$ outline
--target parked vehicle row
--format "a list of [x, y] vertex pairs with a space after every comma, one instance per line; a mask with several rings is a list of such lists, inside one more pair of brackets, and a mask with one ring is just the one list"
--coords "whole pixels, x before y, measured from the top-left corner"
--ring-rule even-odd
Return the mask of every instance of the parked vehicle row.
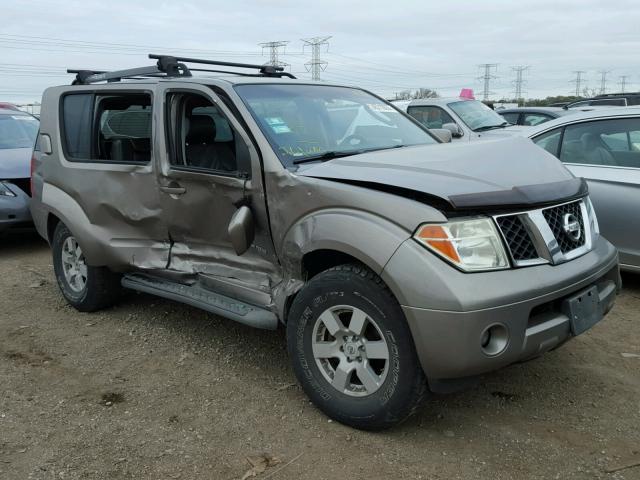
[[113, 304], [124, 287], [183, 302], [258, 328], [285, 327], [292, 367], [305, 392], [323, 412], [343, 423], [365, 429], [387, 428], [409, 417], [429, 393], [461, 389], [482, 373], [541, 355], [589, 329], [611, 309], [620, 285], [617, 251], [601, 234], [585, 181], [574, 177], [553, 155], [518, 134], [499, 141], [438, 145], [445, 136], [432, 134], [442, 128], [466, 140], [506, 136], [508, 122], [479, 102], [446, 100], [410, 106], [408, 116], [373, 94], [358, 88], [298, 81], [277, 67], [234, 64], [236, 75], [195, 78], [187, 64], [230, 66], [221, 62], [154, 56], [158, 65], [119, 72], [79, 71], [73, 85], [48, 88], [43, 95], [40, 132], [34, 158], [32, 212], [37, 230], [51, 245], [56, 279], [66, 300], [78, 310], [93, 311]]

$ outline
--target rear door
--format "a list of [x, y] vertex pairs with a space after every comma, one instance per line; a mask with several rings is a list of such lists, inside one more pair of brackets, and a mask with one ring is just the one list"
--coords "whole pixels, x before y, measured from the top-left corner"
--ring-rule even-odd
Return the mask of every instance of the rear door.
[[[220, 292], [257, 305], [269, 304], [271, 288], [279, 279], [279, 267], [271, 239], [258, 152], [238, 121], [216, 94], [209, 87], [193, 84], [172, 83], [162, 86], [156, 100], [157, 110], [161, 111], [165, 134], [159, 137], [158, 149], [162, 151], [158, 173], [158, 181], [163, 219], [167, 226], [172, 244], [169, 268], [185, 274], [190, 274], [204, 285]], [[255, 228], [255, 238], [249, 249], [240, 255], [233, 248], [228, 231], [229, 224], [234, 214], [244, 204], [252, 211]]]
[[119, 268], [133, 266], [149, 269], [166, 267], [169, 250], [168, 233], [159, 215], [160, 205], [153, 168], [151, 143], [153, 110], [153, 85], [146, 90], [117, 85], [98, 89], [78, 86], [60, 97], [59, 111], [52, 109], [42, 113], [41, 134], [47, 135], [53, 140], [57, 139], [55, 125], [60, 124], [59, 144], [54, 141], [54, 155], [43, 155], [42, 167], [45, 171], [42, 196], [44, 203], [67, 222], [70, 229], [80, 239], [89, 261], [95, 264]]

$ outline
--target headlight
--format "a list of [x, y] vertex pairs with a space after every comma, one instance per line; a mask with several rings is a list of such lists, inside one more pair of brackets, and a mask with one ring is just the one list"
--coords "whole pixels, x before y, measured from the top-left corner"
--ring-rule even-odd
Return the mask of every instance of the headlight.
[[432, 251], [462, 270], [467, 271], [475, 271], [496, 270], [509, 268], [509, 262], [499, 234], [491, 218], [474, 218], [462, 220], [454, 220], [444, 224], [425, 224], [420, 226], [414, 235], [415, 239]]
[[4, 182], [0, 182], [0, 196], [12, 197], [16, 197], [16, 194], [12, 191], [9, 188]]
[[585, 202], [586, 207], [589, 221], [590, 222], [591, 230], [593, 234], [600, 234], [599, 228], [598, 221], [591, 201], [589, 197], [586, 197]]

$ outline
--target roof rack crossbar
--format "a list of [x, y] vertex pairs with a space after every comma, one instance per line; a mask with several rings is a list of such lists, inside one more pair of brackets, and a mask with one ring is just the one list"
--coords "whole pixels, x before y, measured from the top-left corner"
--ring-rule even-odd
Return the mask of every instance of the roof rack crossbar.
[[[199, 64], [221, 66], [239, 68], [255, 69], [259, 70], [261, 76], [267, 76], [280, 77], [285, 76], [291, 78], [295, 78], [292, 74], [285, 72], [282, 66], [251, 64], [232, 62], [210, 60], [187, 57], [175, 57], [157, 54], [149, 54], [149, 59], [157, 59], [159, 63], [165, 58], [169, 58], [177, 62], [195, 63]], [[243, 73], [237, 72], [211, 70], [211, 71], [221, 73], [229, 73], [241, 75], [245, 75]], [[210, 71], [208, 70], [198, 70], [201, 71]]]
[[[261, 73], [257, 73], [253, 74], [244, 72], [241, 72], [226, 70], [208, 69], [194, 68], [190, 68], [190, 71], [206, 72], [219, 73], [230, 74], [242, 76], [255, 77], [264, 77], [265, 75]], [[297, 78], [291, 74], [287, 72], [279, 72], [278, 74], [272, 76], [282, 77], [282, 76], [294, 79]]]

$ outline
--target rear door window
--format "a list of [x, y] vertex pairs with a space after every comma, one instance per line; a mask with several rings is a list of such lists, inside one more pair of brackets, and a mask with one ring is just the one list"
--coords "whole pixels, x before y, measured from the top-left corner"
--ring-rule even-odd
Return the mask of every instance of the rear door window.
[[70, 94], [63, 97], [62, 113], [63, 135], [66, 156], [72, 161], [84, 161], [118, 163], [149, 163], [151, 155], [151, 132], [152, 118], [151, 95], [147, 93], [114, 93], [92, 93]]

